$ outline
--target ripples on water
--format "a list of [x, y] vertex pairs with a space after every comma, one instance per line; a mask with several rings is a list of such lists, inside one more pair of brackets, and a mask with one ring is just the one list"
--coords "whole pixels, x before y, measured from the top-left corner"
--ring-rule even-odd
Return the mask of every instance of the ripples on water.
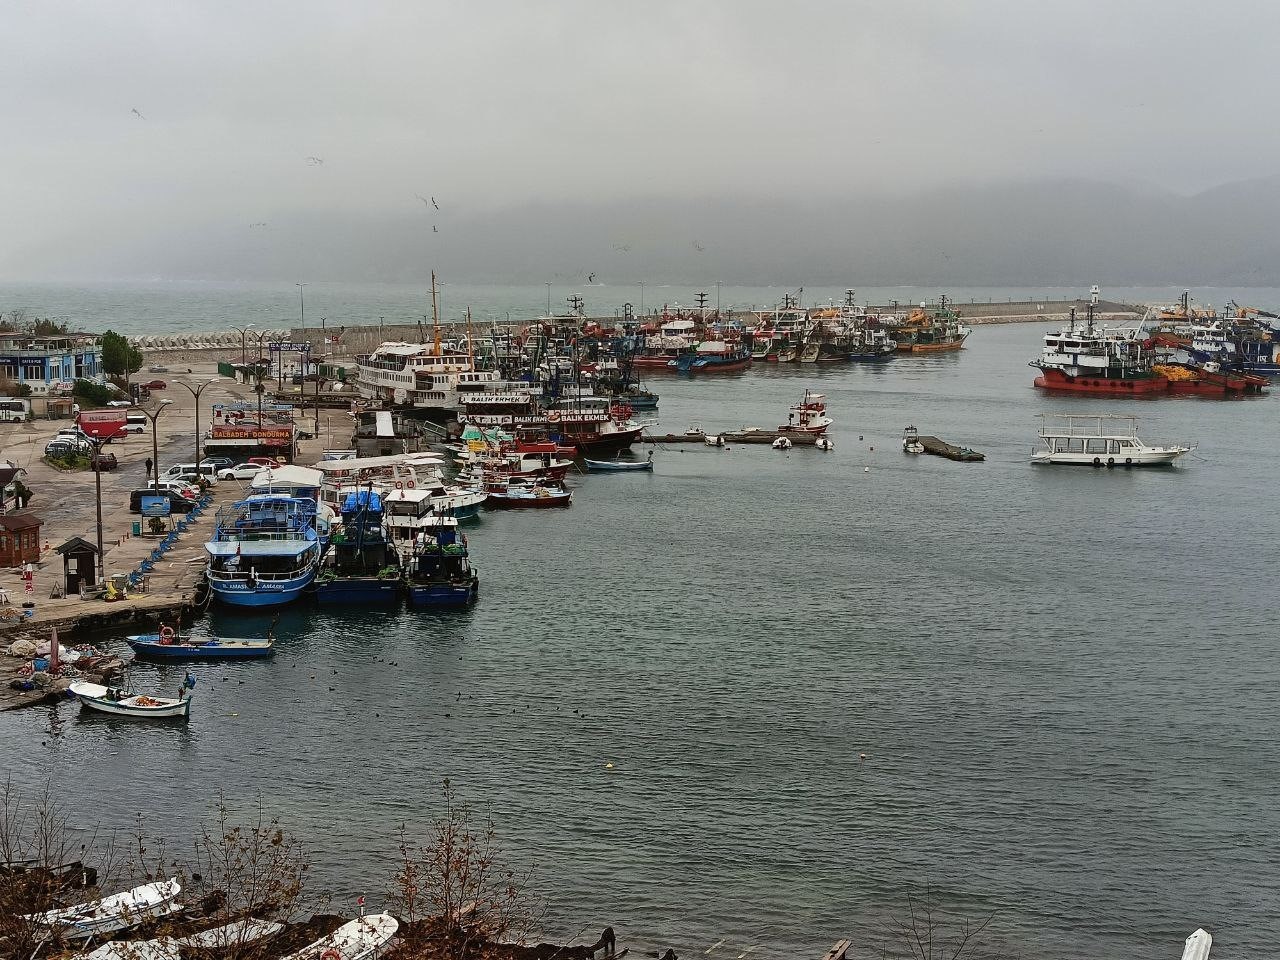
[[[961, 355], [823, 370], [761, 370], [707, 382], [655, 379], [665, 429], [775, 424], [808, 384], [829, 394], [837, 451], [659, 448], [654, 475], [579, 476], [569, 512], [488, 514], [470, 536], [482, 579], [480, 604], [464, 615], [288, 613], [274, 663], [200, 666], [195, 713], [186, 727], [137, 725], [83, 717], [70, 705], [0, 716], [5, 767], [30, 783], [51, 775], [71, 809], [124, 826], [139, 812], [179, 834], [210, 811], [218, 789], [243, 803], [259, 795], [310, 843], [323, 874], [345, 895], [382, 892], [397, 825], [426, 823], [438, 810], [440, 781], [448, 776], [464, 797], [488, 803], [512, 856], [535, 867], [551, 904], [545, 932], [561, 937], [612, 922], [628, 943], [696, 952], [721, 939], [768, 957], [816, 956], [844, 934], [878, 945], [889, 920], [928, 882], [944, 908], [974, 919], [995, 912], [994, 935], [1020, 956], [1169, 958], [1195, 926], [1207, 925], [1224, 951], [1261, 956], [1279, 939], [1275, 627], [1274, 401], [1118, 403], [1042, 398], [1030, 386], [1038, 328], [980, 328]], [[1199, 439], [1202, 458], [1165, 472], [1034, 469], [1026, 463], [1041, 411], [1137, 410], [1147, 440]], [[902, 456], [898, 438], [906, 423], [988, 452], [979, 466]], [[138, 667], [137, 682], [177, 685], [180, 669]], [[259, 632], [266, 619], [219, 616], [222, 633]]]

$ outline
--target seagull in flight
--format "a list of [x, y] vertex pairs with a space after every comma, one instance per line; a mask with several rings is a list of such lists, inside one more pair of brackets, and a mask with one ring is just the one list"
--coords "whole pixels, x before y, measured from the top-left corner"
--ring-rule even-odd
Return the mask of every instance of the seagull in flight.
[[142, 120], [146, 120], [146, 118], [142, 115], [138, 109], [132, 107], [131, 114]]
[[306, 159], [307, 163], [311, 165], [323, 165], [324, 161], [323, 159], [316, 156], [308, 156]]
[[695, 240], [691, 242], [692, 247], [697, 251], [700, 252], [704, 251], [705, 248], [699, 241]]
[[588, 283], [594, 283], [596, 274], [593, 272], [588, 275]]
[[613, 246], [614, 250], [620, 252], [628, 252], [631, 248], [630, 244], [615, 243]]
[[433, 195], [430, 200], [431, 204], [436, 211], [439, 211], [439, 207]]
[[265, 222], [256, 222], [249, 225], [251, 229], [256, 228], [264, 228], [269, 225]]
[[433, 225], [433, 233], [438, 233], [438, 227], [435, 225]]

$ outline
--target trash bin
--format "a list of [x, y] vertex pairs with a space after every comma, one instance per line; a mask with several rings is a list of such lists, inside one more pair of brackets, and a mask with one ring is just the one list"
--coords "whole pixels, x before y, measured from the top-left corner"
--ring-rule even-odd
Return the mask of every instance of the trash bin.
[[132, 521], [132, 528], [131, 532], [132, 536], [137, 537], [141, 536], [142, 532], [142, 521]]

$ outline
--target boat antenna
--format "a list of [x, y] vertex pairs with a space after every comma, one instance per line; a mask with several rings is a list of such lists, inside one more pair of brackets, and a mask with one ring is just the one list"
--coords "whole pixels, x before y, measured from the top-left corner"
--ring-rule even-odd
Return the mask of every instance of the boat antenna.
[[1072, 307], [1069, 314], [1069, 325], [1068, 332], [1073, 335], [1075, 331], [1076, 315], [1076, 308]]
[[1088, 304], [1086, 307], [1087, 311], [1087, 334], [1092, 335], [1094, 331], [1094, 309], [1092, 304]]
[[436, 280], [436, 275], [433, 269], [431, 275], [432, 309], [434, 332], [434, 353], [438, 358], [441, 354], [441, 336], [438, 307]]

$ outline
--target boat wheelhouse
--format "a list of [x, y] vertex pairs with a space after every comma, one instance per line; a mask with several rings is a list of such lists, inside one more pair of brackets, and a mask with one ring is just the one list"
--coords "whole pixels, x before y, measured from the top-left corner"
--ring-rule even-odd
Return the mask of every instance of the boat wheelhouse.
[[1050, 424], [1048, 416], [1038, 435], [1044, 447], [1033, 453], [1032, 462], [1036, 464], [1075, 465], [1112, 468], [1117, 467], [1166, 466], [1195, 447], [1188, 445], [1151, 446], [1139, 439], [1136, 432], [1136, 418], [1131, 416], [1103, 415], [1054, 415]]
[[405, 584], [410, 605], [416, 608], [453, 608], [464, 607], [475, 601], [478, 595], [478, 576], [470, 566], [467, 541], [457, 528], [457, 521], [448, 517], [434, 516], [430, 523], [421, 527], [414, 540], [406, 563]]

